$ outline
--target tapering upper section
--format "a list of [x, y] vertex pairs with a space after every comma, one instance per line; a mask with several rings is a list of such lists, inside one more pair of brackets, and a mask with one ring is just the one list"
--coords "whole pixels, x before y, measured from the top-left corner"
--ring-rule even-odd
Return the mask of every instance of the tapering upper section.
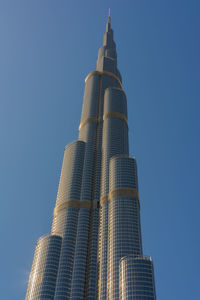
[[111, 27], [111, 18], [109, 14], [106, 26], [106, 31], [104, 34], [103, 42], [103, 46], [99, 49], [97, 63], [96, 69], [99, 71], [107, 71], [112, 73], [119, 77], [120, 81], [121, 79], [121, 75], [118, 69], [117, 68], [117, 60], [116, 45], [113, 39], [113, 31]]

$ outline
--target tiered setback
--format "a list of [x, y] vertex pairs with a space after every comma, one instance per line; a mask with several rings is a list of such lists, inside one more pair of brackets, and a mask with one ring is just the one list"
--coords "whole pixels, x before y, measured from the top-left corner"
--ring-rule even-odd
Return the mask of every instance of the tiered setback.
[[117, 67], [117, 55], [109, 16], [104, 37], [103, 45], [99, 50], [96, 70], [90, 73], [86, 78], [82, 112], [78, 140], [65, 147], [64, 157], [53, 220], [51, 235], [40, 238], [37, 244], [27, 292], [26, 300], [40, 300], [44, 299], [55, 300], [92, 300], [97, 299], [101, 300], [136, 299], [155, 300], [155, 294], [152, 261], [142, 257], [142, 249], [140, 223], [140, 209], [138, 191], [136, 159], [129, 156], [127, 108], [126, 96], [122, 88], [120, 72]]
[[105, 92], [104, 100], [103, 131], [102, 153], [101, 186], [101, 193], [100, 204], [101, 208], [100, 213], [100, 226], [99, 249], [99, 292], [98, 290], [99, 299], [106, 299], [107, 293], [107, 265], [108, 243], [108, 204], [109, 182], [109, 163], [110, 159], [113, 155], [120, 154], [128, 154], [128, 133], [127, 114], [127, 110], [126, 97], [123, 91], [119, 88], [107, 88]]
[[76, 141], [69, 145], [65, 150], [63, 164], [57, 198], [56, 205], [54, 212], [54, 217], [52, 229], [52, 233], [60, 234], [63, 238], [62, 243], [60, 258], [55, 295], [55, 299], [57, 300], [65, 298], [68, 299], [70, 295], [73, 268], [73, 264], [77, 231], [78, 217], [80, 206], [80, 197], [82, 177], [83, 166], [85, 150], [85, 143], [81, 141]]
[[111, 299], [114, 300], [119, 299], [119, 262], [122, 257], [129, 254], [140, 255], [142, 251], [140, 223], [140, 214], [138, 192], [136, 160], [125, 155], [114, 156], [110, 161], [110, 175], [109, 208], [108, 221], [109, 227], [108, 258], [108, 269], [107, 286], [108, 292], [107, 299]]
[[135, 299], [148, 300], [152, 300], [156, 299], [155, 287], [154, 282], [154, 273], [152, 260], [150, 257], [138, 256], [130, 256], [123, 257], [120, 261], [120, 287], [119, 285], [120, 291], [120, 300], [130, 300]]
[[72, 285], [71, 299], [83, 299], [83, 297], [87, 297], [87, 299], [95, 299], [97, 290], [97, 252], [98, 246], [99, 214], [99, 203], [100, 197], [101, 175], [102, 145], [102, 134], [104, 121], [103, 119], [104, 97], [105, 91], [108, 87], [113, 86], [113, 88], [119, 89], [121, 85], [119, 80], [113, 73], [94, 71], [87, 77], [86, 82], [83, 105], [81, 121], [79, 128], [79, 139], [83, 140], [86, 144], [84, 168], [83, 169], [83, 177], [81, 197], [81, 201], [88, 199], [91, 201], [91, 212], [86, 215], [85, 211], [83, 217], [80, 210], [79, 216], [80, 228], [79, 226], [77, 236], [84, 235], [87, 241], [77, 238], [76, 250], [74, 266], [75, 267]]
[[31, 273], [30, 274], [29, 283], [26, 296], [26, 300], [35, 299], [54, 299], [54, 295], [55, 291], [57, 276], [60, 254], [62, 239], [60, 236], [52, 235], [47, 235], [40, 238], [37, 243], [33, 261]]

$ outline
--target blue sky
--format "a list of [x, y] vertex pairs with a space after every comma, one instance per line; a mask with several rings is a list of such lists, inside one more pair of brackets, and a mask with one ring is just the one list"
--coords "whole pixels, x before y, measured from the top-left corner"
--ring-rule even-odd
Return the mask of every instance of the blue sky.
[[0, 224], [1, 236], [1, 299], [10, 300], [20, 300], [24, 298], [36, 240], [50, 231], [53, 210], [55, 203], [63, 152], [65, 145], [77, 138], [84, 87], [84, 79], [89, 72], [95, 69], [98, 48], [101, 46], [109, 6], [111, 10], [111, 15], [118, 55], [118, 65], [122, 75], [124, 89], [127, 95], [129, 124], [130, 152], [136, 156], [138, 163], [142, 229], [144, 254], [151, 255], [154, 261], [157, 297], [161, 300], [186, 300], [199, 298], [199, 266], [200, 238], [199, 231], [200, 223], [199, 212], [200, 208], [199, 197], [200, 144], [199, 140], [200, 124], [199, 118], [200, 102], [200, 45], [199, 36], [200, 20], [199, 16], [200, 4], [199, 0], [132, 0], [116, 1], [34, 0], [0, 0], [0, 7], [0, 133], [1, 137], [0, 160], [1, 170], [0, 174], [1, 212]]

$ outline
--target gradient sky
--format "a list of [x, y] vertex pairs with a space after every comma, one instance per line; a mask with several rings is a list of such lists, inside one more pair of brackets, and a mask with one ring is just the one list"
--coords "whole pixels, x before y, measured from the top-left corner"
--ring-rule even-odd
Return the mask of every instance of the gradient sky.
[[200, 20], [200, 0], [195, 0], [104, 0], [100, 1], [90, 0], [0, 0], [0, 104], [0, 132], [1, 136], [0, 159], [1, 171], [0, 175], [1, 211], [0, 225], [1, 237], [0, 300], [20, 300], [24, 299], [36, 241], [40, 236], [49, 232], [55, 203], [63, 154], [65, 145], [77, 138], [80, 119], [85, 76], [95, 68], [98, 48], [102, 45], [102, 40], [108, 13], [108, 8], [111, 7], [111, 16], [118, 55], [118, 65], [122, 75], [124, 89], [127, 95], [129, 124], [130, 152], [136, 156], [138, 163], [141, 215], [144, 254], [151, 255], [154, 261], [157, 296], [158, 300], [180, 300], [199, 299], [200, 210], [199, 192], [200, 148], [199, 136], [200, 128], [200, 42], [199, 38]]

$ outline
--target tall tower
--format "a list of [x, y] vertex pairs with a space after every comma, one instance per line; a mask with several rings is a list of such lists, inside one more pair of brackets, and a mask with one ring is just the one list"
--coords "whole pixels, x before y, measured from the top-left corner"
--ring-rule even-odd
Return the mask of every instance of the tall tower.
[[85, 299], [114, 300], [123, 299], [156, 300], [152, 258], [143, 256], [140, 223], [140, 208], [136, 159], [129, 156], [127, 108], [126, 96], [123, 90], [121, 76], [117, 66], [117, 56], [110, 16], [109, 15], [107, 23], [102, 46], [99, 50], [96, 69], [86, 77], [82, 111], [78, 140], [73, 142], [65, 147], [64, 156], [53, 219], [51, 233], [40, 238], [37, 243], [27, 289], [26, 300], [50, 299], [55, 300], [81, 300]]

